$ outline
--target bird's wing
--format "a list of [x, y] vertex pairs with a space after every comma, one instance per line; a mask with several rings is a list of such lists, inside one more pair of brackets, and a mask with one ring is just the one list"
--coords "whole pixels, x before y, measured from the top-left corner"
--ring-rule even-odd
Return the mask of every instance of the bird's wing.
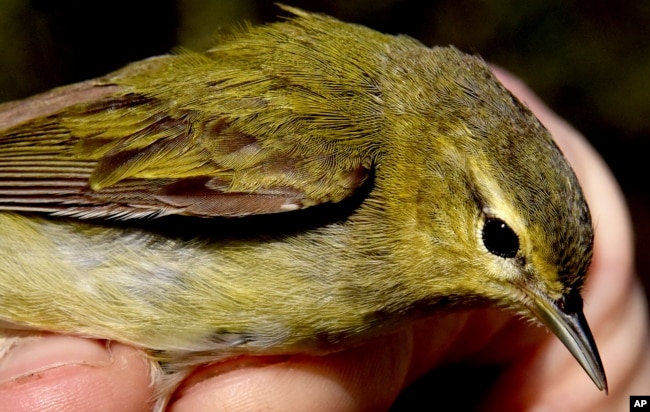
[[[0, 131], [0, 210], [33, 211], [85, 218], [103, 217], [128, 218], [169, 215], [214, 216], [239, 216], [289, 211], [327, 202], [337, 202], [351, 195], [367, 178], [371, 167], [369, 157], [357, 154], [346, 155], [332, 149], [332, 145], [301, 135], [301, 123], [291, 126], [260, 121], [254, 107], [269, 104], [262, 99], [223, 100], [236, 108], [222, 109], [227, 103], [204, 111], [200, 105], [180, 102], [163, 93], [140, 94], [137, 90], [96, 82], [89, 89], [113, 88], [110, 92], [84, 102], [65, 105], [56, 112], [36, 117]], [[248, 115], [239, 116], [237, 106]], [[58, 94], [66, 96], [63, 88]]]

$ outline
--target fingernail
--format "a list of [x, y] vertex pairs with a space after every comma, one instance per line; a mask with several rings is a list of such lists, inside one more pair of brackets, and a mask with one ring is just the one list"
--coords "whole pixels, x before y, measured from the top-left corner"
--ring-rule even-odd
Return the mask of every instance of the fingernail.
[[8, 338], [3, 344], [12, 345], [0, 359], [0, 383], [28, 377], [37, 373], [62, 366], [73, 365], [101, 366], [108, 365], [112, 362], [112, 356], [109, 349], [105, 343], [100, 341], [68, 336], [50, 335], [32, 337]]
[[270, 356], [260, 356], [248, 357], [246, 356], [204, 366], [197, 369], [188, 377], [182, 382], [176, 393], [184, 393], [192, 390], [192, 388], [204, 381], [227, 374], [229, 372], [245, 369], [275, 365], [287, 362], [291, 357], [282, 355], [274, 355]]

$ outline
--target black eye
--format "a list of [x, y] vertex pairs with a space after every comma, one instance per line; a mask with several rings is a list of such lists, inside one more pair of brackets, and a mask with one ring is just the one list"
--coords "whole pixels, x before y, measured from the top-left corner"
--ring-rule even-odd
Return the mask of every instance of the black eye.
[[515, 257], [519, 248], [519, 241], [518, 237], [510, 227], [503, 221], [497, 218], [488, 218], [485, 223], [483, 228], [482, 235], [483, 242], [486, 248], [493, 254], [505, 258], [511, 258]]

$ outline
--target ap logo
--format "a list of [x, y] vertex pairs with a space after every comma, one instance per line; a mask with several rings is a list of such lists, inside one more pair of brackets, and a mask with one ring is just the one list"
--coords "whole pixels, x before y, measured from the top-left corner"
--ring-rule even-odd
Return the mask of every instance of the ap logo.
[[630, 396], [630, 411], [650, 411], [650, 396]]

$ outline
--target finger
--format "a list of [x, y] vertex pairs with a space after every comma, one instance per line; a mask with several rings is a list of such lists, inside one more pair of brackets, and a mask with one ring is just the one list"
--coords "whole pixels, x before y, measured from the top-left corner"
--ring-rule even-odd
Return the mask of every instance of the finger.
[[[101, 410], [139, 411], [150, 411], [150, 400], [152, 393], [149, 383], [149, 368], [142, 354], [133, 348], [115, 343], [108, 345], [104, 342], [68, 336], [46, 335], [33, 337], [17, 338], [0, 360], [0, 397], [2, 404], [0, 408], [17, 412], [22, 411], [51, 411], [55, 410], [76, 411]], [[6, 338], [4, 344], [15, 338]]]
[[379, 339], [374, 339], [356, 348], [323, 356], [309, 356], [297, 355], [278, 357], [241, 358], [205, 369], [194, 375], [178, 393], [169, 408], [173, 412], [227, 410], [231, 411], [264, 410], [349, 411], [386, 409], [395, 399], [404, 382], [412, 348], [412, 335], [405, 331]]

